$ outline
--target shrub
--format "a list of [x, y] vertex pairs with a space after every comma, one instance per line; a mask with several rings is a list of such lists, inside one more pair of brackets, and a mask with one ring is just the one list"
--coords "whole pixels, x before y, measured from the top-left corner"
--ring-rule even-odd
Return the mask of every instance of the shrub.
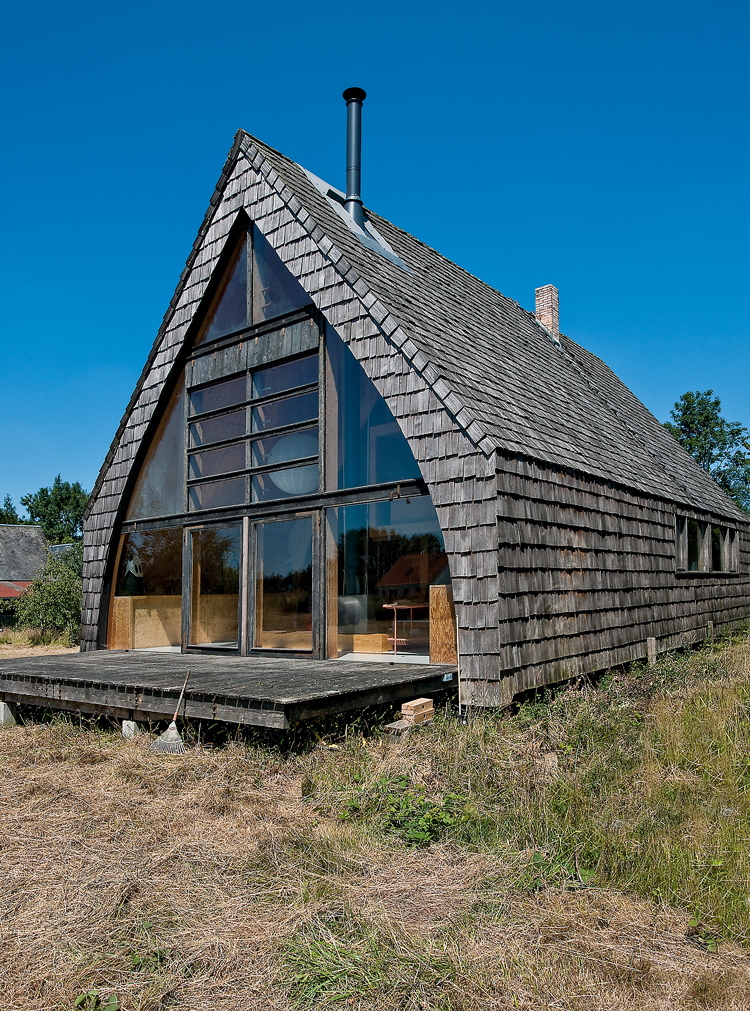
[[44, 635], [66, 636], [73, 644], [80, 638], [82, 603], [82, 571], [83, 549], [81, 543], [75, 543], [59, 554], [48, 553], [45, 564], [27, 590], [16, 599], [14, 606], [19, 625], [26, 628], [37, 629]]

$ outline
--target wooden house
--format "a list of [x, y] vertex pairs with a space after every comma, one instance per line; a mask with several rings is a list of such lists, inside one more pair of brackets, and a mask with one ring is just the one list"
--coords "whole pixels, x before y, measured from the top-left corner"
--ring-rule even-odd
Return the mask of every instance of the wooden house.
[[533, 314], [372, 211], [363, 208], [358, 188], [358, 114], [365, 94], [349, 89], [350, 136], [347, 192], [341, 192], [243, 131], [238, 132], [160, 330], [99, 475], [86, 513], [82, 650], [146, 649], [247, 657], [277, 656], [435, 663], [458, 660], [463, 701], [502, 705], [520, 690], [644, 657], [651, 638], [661, 651], [745, 621], [750, 611], [748, 516], [741, 512], [604, 363], [558, 331], [556, 289], [540, 288]]
[[26, 524], [0, 524], [0, 624], [12, 625], [16, 619], [11, 605], [29, 586], [45, 562], [47, 554], [47, 542], [40, 527]]

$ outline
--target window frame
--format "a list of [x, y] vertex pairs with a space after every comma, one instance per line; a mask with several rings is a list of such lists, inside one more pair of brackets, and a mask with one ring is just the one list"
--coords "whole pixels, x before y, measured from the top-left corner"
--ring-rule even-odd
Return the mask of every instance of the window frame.
[[[723, 520], [682, 512], [674, 515], [675, 575], [689, 578], [711, 576], [735, 576], [740, 574], [739, 541], [739, 528], [730, 526]], [[699, 543], [697, 569], [689, 569], [690, 524], [697, 524]], [[714, 566], [714, 531], [718, 531], [720, 544], [719, 549], [719, 567]]]

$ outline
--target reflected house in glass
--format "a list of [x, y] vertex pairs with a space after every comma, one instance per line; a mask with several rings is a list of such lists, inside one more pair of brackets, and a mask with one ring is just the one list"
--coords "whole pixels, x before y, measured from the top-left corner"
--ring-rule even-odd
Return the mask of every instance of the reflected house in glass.
[[136, 390], [99, 475], [86, 516], [83, 649], [149, 649], [247, 656], [264, 655], [459, 663], [463, 701], [501, 705], [523, 689], [644, 656], [648, 637], [664, 648], [701, 638], [707, 627], [732, 627], [750, 614], [747, 519], [603, 363], [537, 317], [366, 208], [363, 229], [345, 211], [343, 194], [240, 130]]

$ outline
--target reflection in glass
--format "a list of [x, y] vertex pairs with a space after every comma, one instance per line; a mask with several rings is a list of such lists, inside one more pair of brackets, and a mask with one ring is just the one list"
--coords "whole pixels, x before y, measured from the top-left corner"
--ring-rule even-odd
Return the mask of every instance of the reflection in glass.
[[254, 432], [315, 420], [318, 415], [318, 391], [285, 398], [254, 407], [252, 413], [252, 426]]
[[245, 375], [198, 390], [192, 391], [190, 395], [190, 415], [201, 414], [219, 410], [245, 402], [247, 385]]
[[245, 435], [246, 425], [246, 412], [242, 410], [217, 417], [190, 423], [189, 429], [190, 447], [198, 447], [224, 441], [239, 438]]
[[109, 649], [138, 649], [179, 647], [181, 642], [182, 544], [182, 529], [173, 527], [159, 530], [142, 530], [122, 536], [109, 613], [107, 644]]
[[290, 433], [286, 435], [274, 436], [257, 440], [252, 443], [252, 460], [253, 466], [262, 466], [280, 464], [318, 455], [318, 428], [314, 428], [303, 431]]
[[354, 653], [394, 653], [398, 656], [427, 657], [430, 651], [430, 588], [450, 586], [450, 576], [439, 523], [429, 495], [415, 498], [327, 509], [328, 607], [328, 656], [333, 657]]
[[197, 342], [199, 344], [231, 333], [248, 326], [247, 234], [243, 239], [228, 272], [228, 278], [206, 327]]
[[385, 401], [377, 391], [352, 353], [329, 326], [326, 339], [327, 471], [328, 490], [349, 488], [400, 480], [417, 479], [422, 475], [405, 438]]
[[318, 382], [318, 356], [315, 354], [298, 360], [256, 371], [253, 376], [253, 396], [257, 399]]
[[311, 304], [311, 299], [281, 260], [278, 255], [258, 229], [253, 225], [253, 323], [260, 323]]
[[301, 495], [310, 494], [318, 489], [318, 464], [261, 473], [252, 477], [252, 502], [276, 500]]
[[192, 532], [191, 557], [191, 585], [190, 644], [237, 649], [239, 641], [239, 593], [241, 546], [241, 524], [234, 524], [230, 526], [212, 527]]
[[189, 490], [189, 507], [191, 511], [208, 509], [241, 504], [245, 503], [245, 477], [239, 477], [226, 480], [191, 486]]
[[311, 516], [292, 520], [256, 524], [255, 588], [255, 620], [254, 647], [259, 648], [291, 649], [311, 651], [313, 647], [312, 612], [312, 543], [313, 527]]
[[723, 547], [724, 536], [725, 531], [721, 528], [713, 525], [711, 529], [712, 541], [711, 545], [712, 549], [712, 571], [721, 571], [724, 569], [723, 558], [724, 554]]
[[137, 479], [125, 519], [135, 520], [159, 516], [166, 516], [181, 513], [184, 508], [185, 461], [184, 452], [184, 371], [179, 379], [175, 390], [170, 398], [161, 421], [154, 435]]
[[222, 474], [245, 469], [245, 442], [217, 449], [193, 454], [189, 458], [189, 478], [194, 479]]

